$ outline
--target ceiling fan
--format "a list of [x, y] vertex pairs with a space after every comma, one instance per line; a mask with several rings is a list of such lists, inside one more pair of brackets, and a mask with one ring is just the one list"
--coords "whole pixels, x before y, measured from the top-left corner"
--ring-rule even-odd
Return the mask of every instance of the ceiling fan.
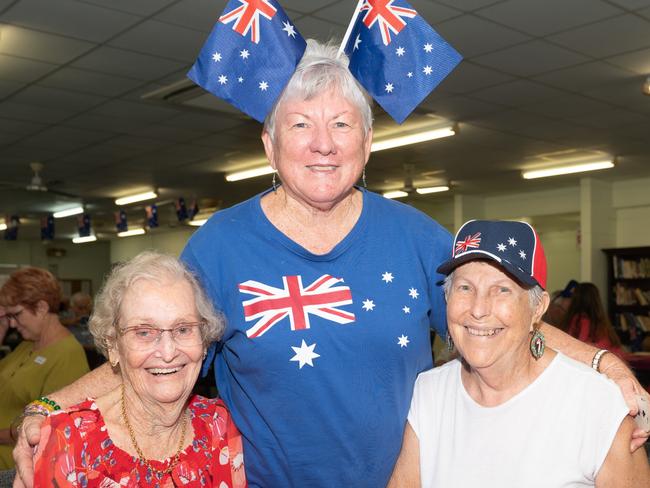
[[[423, 186], [415, 186], [413, 178], [415, 168], [415, 164], [404, 164], [404, 176], [403, 185], [401, 188], [384, 192], [383, 195], [388, 198], [402, 198], [415, 195], [416, 194], [424, 194], [440, 192], [449, 190], [449, 187], [446, 183], [442, 184], [439, 179], [435, 186], [431, 185]], [[422, 175], [423, 176], [428, 177], [437, 173], [441, 173], [444, 171], [436, 171]]]
[[78, 195], [73, 194], [52, 188], [52, 185], [60, 184], [60, 181], [53, 181], [46, 185], [41, 177], [41, 173], [44, 169], [44, 164], [40, 162], [31, 162], [29, 165], [33, 173], [31, 178], [26, 185], [13, 182], [4, 181], [0, 181], [0, 186], [10, 189], [23, 190], [34, 192], [46, 192], [51, 194], [74, 199], [79, 199]]

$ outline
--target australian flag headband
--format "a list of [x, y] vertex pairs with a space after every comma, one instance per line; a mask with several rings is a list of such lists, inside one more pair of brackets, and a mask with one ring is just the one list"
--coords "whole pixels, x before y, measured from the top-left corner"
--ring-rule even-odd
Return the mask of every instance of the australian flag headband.
[[[206, 41], [188, 75], [195, 83], [259, 121], [263, 121], [293, 74], [305, 50], [305, 41], [276, 0], [230, 0]], [[359, 0], [341, 48], [349, 56], [351, 72], [371, 95], [398, 123], [402, 123], [417, 106], [454, 68], [463, 57], [437, 34], [405, 0]]]
[[546, 290], [547, 266], [544, 250], [537, 234], [529, 223], [517, 221], [502, 221], [472, 220], [463, 224], [455, 236], [451, 259], [442, 264], [437, 271], [448, 276], [456, 267], [469, 261], [478, 259], [495, 261], [502, 268], [521, 282], [530, 286], [538, 285]]

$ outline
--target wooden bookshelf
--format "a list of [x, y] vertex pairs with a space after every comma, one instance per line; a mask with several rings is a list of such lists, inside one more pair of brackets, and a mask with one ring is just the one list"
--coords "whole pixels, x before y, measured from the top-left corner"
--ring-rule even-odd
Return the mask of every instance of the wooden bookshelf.
[[602, 249], [608, 260], [608, 282], [607, 305], [610, 318], [622, 341], [634, 351], [641, 350], [644, 337], [650, 336], [650, 247], [636, 247], [630, 248]]

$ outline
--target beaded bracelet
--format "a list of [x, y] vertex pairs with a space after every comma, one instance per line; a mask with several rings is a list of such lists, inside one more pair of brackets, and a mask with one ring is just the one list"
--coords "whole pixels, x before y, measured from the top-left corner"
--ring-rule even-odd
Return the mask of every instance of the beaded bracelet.
[[27, 416], [32, 415], [40, 415], [49, 416], [51, 412], [57, 411], [62, 409], [56, 402], [45, 397], [42, 397], [38, 399], [31, 402], [25, 407], [23, 411], [23, 415]]
[[600, 365], [602, 358], [605, 354], [609, 352], [608, 350], [604, 349], [599, 349], [595, 354], [593, 358], [592, 363], [591, 365], [593, 369], [600, 373]]

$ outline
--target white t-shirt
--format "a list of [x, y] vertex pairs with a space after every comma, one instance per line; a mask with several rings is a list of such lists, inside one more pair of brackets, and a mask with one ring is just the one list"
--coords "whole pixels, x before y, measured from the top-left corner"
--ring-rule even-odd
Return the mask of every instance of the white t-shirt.
[[416, 382], [408, 420], [419, 439], [420, 465], [422, 487], [451, 488], [537, 488], [592, 487], [618, 429], [628, 410], [617, 386], [611, 381], [586, 366], [558, 353], [552, 362], [536, 380], [515, 396], [499, 406], [487, 408], [479, 405], [468, 395], [461, 381], [461, 363], [457, 360], [420, 374]]

